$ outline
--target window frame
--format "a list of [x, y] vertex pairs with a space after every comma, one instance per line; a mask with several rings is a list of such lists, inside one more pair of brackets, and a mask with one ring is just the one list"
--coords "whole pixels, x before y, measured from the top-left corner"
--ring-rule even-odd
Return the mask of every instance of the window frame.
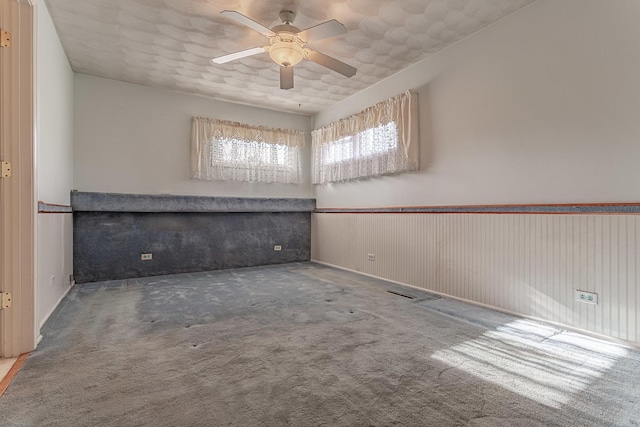
[[[417, 111], [417, 92], [407, 91], [372, 106], [358, 113], [312, 131], [312, 184], [332, 183], [419, 170], [419, 156], [418, 149], [419, 141]], [[351, 144], [353, 148], [351, 157], [336, 160], [331, 153], [332, 148], [344, 144]], [[395, 139], [388, 149], [372, 150], [365, 148], [372, 138]], [[380, 134], [365, 138], [366, 134], [380, 129]], [[395, 129], [389, 129], [387, 133], [383, 128], [393, 123]], [[367, 155], [361, 154], [368, 151]]]
[[[301, 156], [304, 145], [304, 133], [296, 130], [270, 128], [201, 117], [192, 117], [192, 179], [272, 183], [289, 183], [298, 184], [302, 182], [301, 165]], [[285, 147], [284, 162], [272, 162], [268, 159], [275, 154], [267, 152], [270, 146]], [[222, 154], [225, 149], [224, 144], [228, 144], [230, 153], [227, 158]], [[243, 151], [245, 155], [238, 156], [238, 151]], [[233, 159], [234, 155], [239, 159]]]

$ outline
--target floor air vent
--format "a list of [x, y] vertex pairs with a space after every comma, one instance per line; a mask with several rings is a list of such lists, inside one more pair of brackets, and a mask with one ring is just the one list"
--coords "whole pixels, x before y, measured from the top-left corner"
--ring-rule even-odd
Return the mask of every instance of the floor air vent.
[[399, 296], [409, 299], [415, 299], [415, 297], [403, 294], [393, 291], [391, 291], [387, 290], [386, 292]]

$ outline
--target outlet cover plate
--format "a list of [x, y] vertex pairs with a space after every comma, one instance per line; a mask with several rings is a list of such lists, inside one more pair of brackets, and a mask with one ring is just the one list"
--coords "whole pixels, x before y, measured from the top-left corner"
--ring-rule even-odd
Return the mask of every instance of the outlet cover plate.
[[575, 297], [576, 301], [597, 305], [598, 301], [598, 294], [596, 293], [585, 291], [580, 290], [576, 290], [575, 293]]
[[152, 253], [144, 253], [142, 254], [141, 255], [141, 260], [152, 260]]

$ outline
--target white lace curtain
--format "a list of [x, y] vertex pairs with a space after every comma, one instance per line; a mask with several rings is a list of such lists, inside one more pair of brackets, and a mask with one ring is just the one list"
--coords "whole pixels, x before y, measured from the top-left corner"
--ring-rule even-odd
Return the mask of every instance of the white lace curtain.
[[312, 131], [312, 183], [318, 184], [356, 179], [413, 170], [417, 170], [419, 165], [418, 146], [417, 94], [412, 91], [407, 91], [366, 109], [359, 113], [332, 123], [322, 128]]
[[241, 123], [198, 117], [192, 117], [192, 179], [225, 180], [274, 183], [301, 183], [301, 169], [300, 154], [304, 144], [304, 133], [299, 131], [251, 126]]

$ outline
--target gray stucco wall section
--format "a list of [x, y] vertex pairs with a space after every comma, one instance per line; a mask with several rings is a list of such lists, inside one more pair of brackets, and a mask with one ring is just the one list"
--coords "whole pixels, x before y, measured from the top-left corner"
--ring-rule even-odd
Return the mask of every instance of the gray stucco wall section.
[[[74, 276], [77, 283], [213, 270], [303, 261], [310, 260], [311, 232], [311, 213], [315, 205], [315, 199], [269, 199], [131, 195], [107, 193], [86, 193], [72, 192], [73, 218], [73, 242]], [[141, 260], [141, 254], [152, 253], [152, 260]], [[275, 252], [274, 245], [280, 245], [283, 249]]]
[[299, 198], [257, 198], [235, 197], [216, 197], [173, 195], [154, 195], [82, 192], [72, 191], [71, 196], [71, 204], [75, 212], [85, 211], [102, 212], [313, 212], [315, 208], [315, 199]]
[[42, 202], [38, 202], [38, 213], [72, 213], [72, 207], [64, 205], [50, 204]]

